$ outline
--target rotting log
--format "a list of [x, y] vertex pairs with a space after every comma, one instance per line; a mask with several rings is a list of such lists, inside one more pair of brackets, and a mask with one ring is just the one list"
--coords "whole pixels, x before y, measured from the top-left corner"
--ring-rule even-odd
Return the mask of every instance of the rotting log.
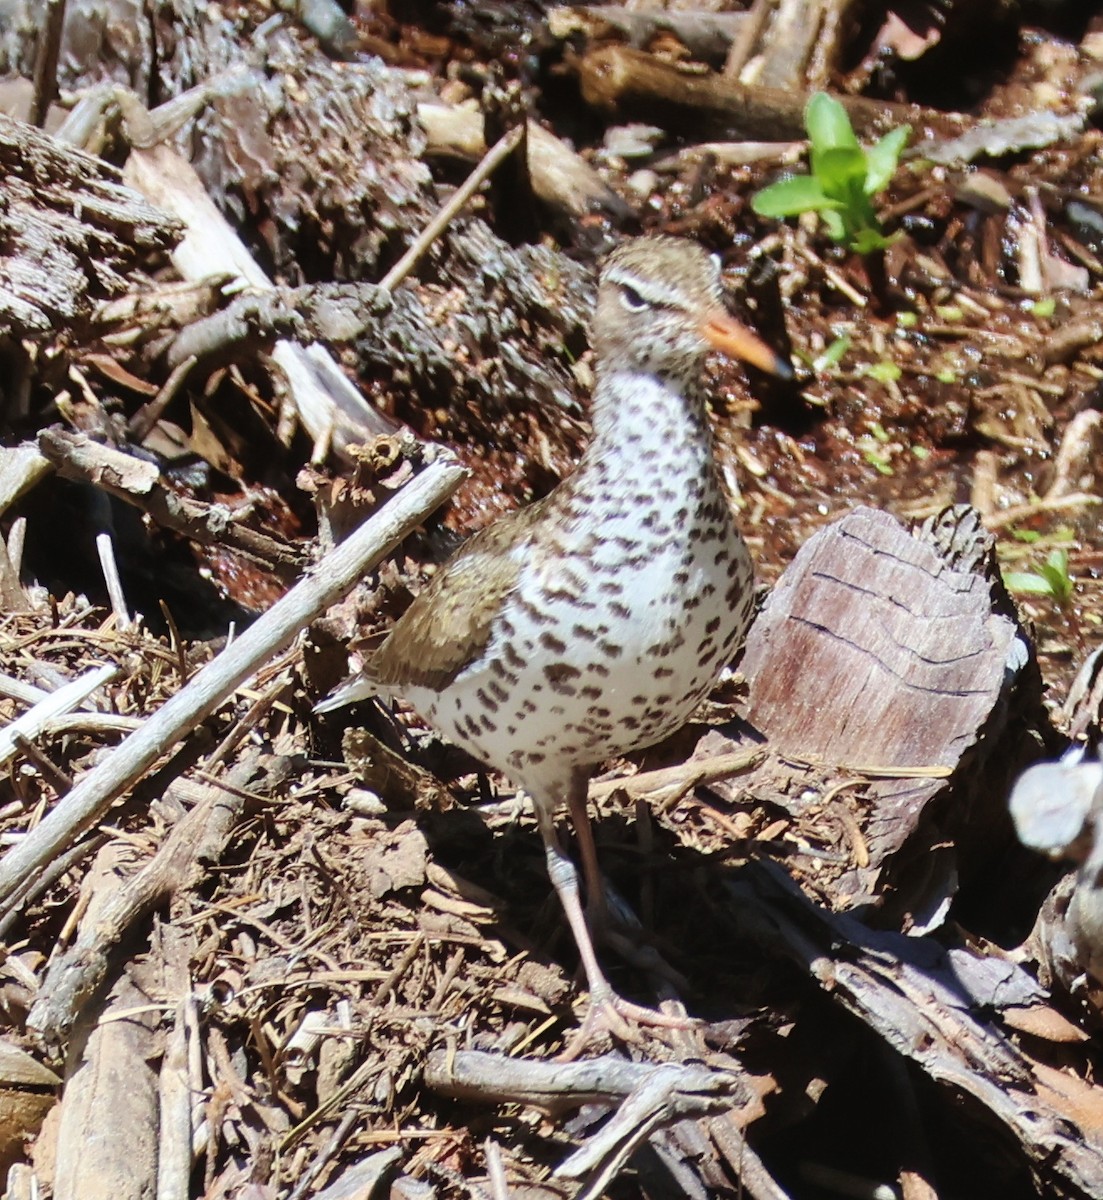
[[[745, 137], [757, 140], [790, 140], [804, 137], [803, 113], [808, 96], [800, 91], [744, 86], [718, 73], [678, 68], [646, 53], [621, 46], [607, 46], [593, 50], [583, 58], [578, 68], [584, 98], [592, 105], [623, 120], [648, 120], [703, 138]], [[959, 132], [964, 126], [964, 117], [909, 105], [888, 103], [857, 96], [840, 96], [858, 136], [868, 140], [906, 123], [924, 134]]]
[[15, 338], [52, 336], [61, 327], [72, 335], [92, 316], [98, 304], [126, 291], [128, 273], [145, 258], [170, 252], [179, 237], [181, 227], [173, 218], [153, 207], [138, 193], [125, 186], [117, 169], [91, 155], [67, 148], [32, 127], [0, 115], [0, 245], [0, 333]]
[[[748, 794], [772, 796], [797, 819], [818, 814], [843, 831], [838, 844], [848, 865], [839, 873], [818, 872], [815, 888], [837, 909], [891, 900], [892, 912], [879, 919], [932, 929], [940, 922], [963, 874], [1014, 840], [1004, 801], [1010, 779], [1032, 750], [1022, 728], [1048, 729], [1035, 662], [994, 572], [992, 541], [971, 509], [951, 509], [919, 535], [910, 534], [888, 513], [858, 507], [808, 540], [785, 572], [749, 633], [743, 665], [748, 681], [747, 721], [766, 739], [767, 758], [751, 775], [709, 786], [731, 801]], [[736, 748], [730, 740], [712, 732], [698, 750], [700, 757]], [[1012, 711], [1022, 711], [1024, 725], [1009, 721]]]

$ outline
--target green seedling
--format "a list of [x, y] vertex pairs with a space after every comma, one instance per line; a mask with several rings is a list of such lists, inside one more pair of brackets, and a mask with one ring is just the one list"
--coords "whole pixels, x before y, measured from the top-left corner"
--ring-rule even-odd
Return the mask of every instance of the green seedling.
[[1050, 597], [1060, 607], [1066, 606], [1073, 598], [1074, 582], [1069, 572], [1067, 551], [1061, 547], [1051, 551], [1044, 562], [1033, 572], [1006, 572], [1002, 577], [1008, 590], [1015, 593]]
[[850, 348], [851, 340], [849, 336], [844, 335], [834, 339], [826, 349], [812, 361], [811, 365], [816, 374], [822, 374], [837, 368], [843, 357]]
[[891, 180], [911, 131], [908, 125], [892, 130], [867, 150], [860, 145], [842, 103], [822, 91], [811, 96], [805, 110], [805, 124], [810, 143], [810, 175], [793, 176], [777, 182], [758, 192], [752, 199], [752, 209], [761, 216], [781, 218], [817, 211], [831, 238], [862, 255], [885, 249], [897, 238], [883, 234], [870, 199], [884, 189]]
[[902, 370], [899, 365], [889, 360], [883, 360], [879, 362], [868, 364], [864, 372], [867, 376], [879, 382], [890, 383], [898, 381], [902, 375]]
[[893, 476], [895, 472], [889, 460], [885, 455], [874, 449], [865, 449], [863, 452], [863, 459], [879, 473], [885, 476]]

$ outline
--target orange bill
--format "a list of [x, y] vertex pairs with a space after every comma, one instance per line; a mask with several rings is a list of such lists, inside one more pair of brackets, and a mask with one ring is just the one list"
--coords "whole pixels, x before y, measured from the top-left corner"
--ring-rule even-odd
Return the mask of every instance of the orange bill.
[[784, 378], [792, 378], [792, 369], [789, 363], [746, 327], [723, 311], [715, 311], [706, 316], [701, 327], [703, 335], [712, 347], [731, 357], [745, 361], [765, 371]]

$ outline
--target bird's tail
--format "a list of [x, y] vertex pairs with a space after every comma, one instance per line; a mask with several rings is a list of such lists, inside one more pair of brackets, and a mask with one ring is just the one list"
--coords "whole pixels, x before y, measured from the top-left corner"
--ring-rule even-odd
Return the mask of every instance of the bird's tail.
[[313, 709], [314, 714], [325, 713], [374, 696], [378, 694], [378, 686], [362, 675], [355, 675], [336, 687], [331, 693], [316, 704]]

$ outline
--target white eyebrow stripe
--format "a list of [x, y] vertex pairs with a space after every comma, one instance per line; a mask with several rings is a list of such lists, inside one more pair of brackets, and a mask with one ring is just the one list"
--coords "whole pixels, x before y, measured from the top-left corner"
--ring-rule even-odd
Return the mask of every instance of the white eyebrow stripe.
[[688, 310], [695, 307], [680, 290], [669, 286], [660, 288], [632, 273], [614, 266], [606, 269], [606, 279], [618, 285], [633, 289], [648, 303], [658, 306], [674, 306]]

